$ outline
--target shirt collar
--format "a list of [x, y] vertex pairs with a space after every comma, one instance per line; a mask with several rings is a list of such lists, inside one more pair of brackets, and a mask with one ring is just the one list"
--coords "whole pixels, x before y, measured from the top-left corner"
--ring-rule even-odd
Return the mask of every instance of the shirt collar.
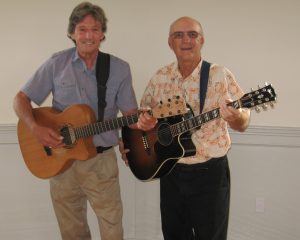
[[[178, 67], [178, 62], [176, 61], [177, 62], [173, 62], [172, 67], [172, 68], [174, 75], [173, 77], [179, 79], [183, 80], [183, 79]], [[203, 59], [201, 59], [201, 60], [194, 70], [188, 78], [192, 77], [197, 76], [200, 74], [201, 67], [203, 62]]]
[[84, 69], [84, 70], [88, 71], [95, 72], [96, 65], [97, 59], [94, 64], [94, 65], [91, 70], [87, 70], [86, 65], [82, 59], [79, 55], [77, 50], [76, 47], [74, 53], [72, 57], [72, 62], [76, 64], [80, 64]]

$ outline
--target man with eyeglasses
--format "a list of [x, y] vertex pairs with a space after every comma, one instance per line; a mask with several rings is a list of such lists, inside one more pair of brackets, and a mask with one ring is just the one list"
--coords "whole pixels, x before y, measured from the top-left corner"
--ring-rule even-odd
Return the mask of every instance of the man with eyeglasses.
[[[217, 64], [210, 64], [206, 95], [202, 113], [219, 108], [221, 117], [206, 123], [194, 131], [191, 138], [196, 148], [196, 155], [181, 158], [170, 173], [160, 179], [161, 215], [162, 229], [165, 240], [185, 240], [189, 239], [218, 240], [225, 240], [227, 236], [230, 192], [230, 175], [228, 163], [226, 156], [231, 144], [228, 132], [228, 125], [233, 129], [241, 132], [245, 130], [249, 124], [250, 114], [249, 109], [236, 109], [226, 104], [243, 97], [243, 92], [237, 83], [234, 76], [228, 69]], [[141, 107], [154, 107], [160, 100], [165, 101], [173, 96], [180, 96], [184, 98], [196, 115], [200, 115], [200, 84], [202, 80], [200, 73], [203, 63], [201, 52], [204, 42], [203, 30], [199, 22], [189, 17], [181, 17], [171, 24], [169, 33], [168, 44], [175, 54], [177, 61], [165, 66], [157, 71], [148, 84], [141, 101]], [[152, 117], [143, 115], [139, 120], [145, 124]]]

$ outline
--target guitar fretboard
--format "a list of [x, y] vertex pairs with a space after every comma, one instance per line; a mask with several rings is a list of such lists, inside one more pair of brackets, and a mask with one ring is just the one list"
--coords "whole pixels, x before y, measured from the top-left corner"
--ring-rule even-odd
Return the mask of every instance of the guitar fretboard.
[[139, 113], [128, 116], [125, 116], [119, 117], [115, 119], [106, 120], [102, 122], [98, 122], [91, 124], [79, 127], [74, 129], [76, 139], [81, 138], [92, 136], [104, 132], [117, 129], [126, 126], [136, 123], [137, 123], [138, 119]]
[[[216, 108], [216, 109], [209, 111], [199, 115], [183, 121], [170, 126], [170, 130], [173, 137], [177, 136], [192, 129], [199, 127], [204, 124], [210, 121], [220, 117], [220, 108]], [[240, 104], [238, 100], [231, 103], [227, 104], [228, 106], [230, 105], [236, 109], [240, 108]]]

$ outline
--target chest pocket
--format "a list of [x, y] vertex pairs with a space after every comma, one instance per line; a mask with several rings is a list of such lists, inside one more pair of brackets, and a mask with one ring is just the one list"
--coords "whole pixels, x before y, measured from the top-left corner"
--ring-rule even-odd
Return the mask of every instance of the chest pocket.
[[74, 78], [69, 76], [68, 78], [67, 78], [63, 76], [57, 76], [55, 80], [54, 78], [54, 83], [53, 100], [58, 104], [65, 107], [70, 105], [72, 104], [76, 104], [80, 103], [80, 100], [78, 92], [78, 87]]

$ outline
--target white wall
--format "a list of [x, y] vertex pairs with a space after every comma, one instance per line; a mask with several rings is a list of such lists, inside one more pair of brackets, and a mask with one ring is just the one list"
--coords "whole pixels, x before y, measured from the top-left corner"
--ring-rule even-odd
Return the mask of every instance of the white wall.
[[[245, 91], [268, 82], [273, 84], [278, 93], [278, 103], [275, 109], [265, 114], [258, 115], [252, 114], [252, 125], [300, 127], [300, 115], [298, 111], [294, 111], [294, 105], [300, 102], [298, 91], [300, 85], [297, 73], [299, 63], [300, 21], [300, 2], [296, 0], [254, 0], [250, 1], [240, 0], [228, 0], [224, 1], [210, 0], [188, 0], [184, 1], [172, 0], [161, 1], [157, 0], [150, 1], [134, 0], [104, 0], [102, 1], [92, 1], [104, 7], [109, 20], [108, 25], [107, 41], [102, 46], [103, 50], [114, 54], [128, 61], [131, 65], [137, 97], [140, 98], [147, 82], [157, 68], [172, 61], [174, 57], [167, 45], [168, 28], [171, 22], [180, 16], [187, 15], [197, 18], [203, 25], [206, 41], [203, 52], [205, 59], [227, 66], [236, 76]], [[75, 0], [62, 1], [58, 0], [47, 1], [35, 0], [13, 0], [0, 2], [1, 45], [0, 70], [1, 87], [0, 92], [0, 124], [16, 123], [17, 119], [12, 109], [12, 98], [37, 67], [53, 53], [72, 46], [72, 42], [66, 37], [68, 18], [74, 6], [81, 1]]]
[[[245, 92], [265, 82], [271, 82], [278, 93], [278, 102], [274, 109], [260, 114], [253, 113], [250, 129], [242, 135], [232, 133], [234, 143], [230, 153], [230, 161], [232, 176], [232, 203], [229, 236], [229, 240], [298, 240], [300, 236], [298, 225], [300, 215], [299, 194], [299, 168], [300, 116], [297, 105], [300, 101], [298, 76], [300, 31], [300, 2], [296, 0], [254, 0], [250, 1], [236, 0], [188, 0], [184, 1], [172, 0], [155, 0], [151, 1], [133, 0], [105, 0], [93, 2], [103, 6], [109, 19], [107, 39], [103, 46], [103, 51], [110, 52], [128, 61], [131, 65], [137, 97], [140, 98], [147, 82], [157, 68], [172, 61], [174, 57], [167, 45], [168, 25], [179, 16], [188, 15], [196, 18], [203, 24], [206, 40], [204, 51], [204, 59], [224, 65], [234, 72]], [[22, 160], [16, 138], [15, 126], [17, 119], [12, 109], [12, 100], [15, 94], [37, 67], [53, 53], [72, 46], [72, 42], [66, 37], [66, 32], [69, 14], [80, 1], [70, 0], [66, 1], [56, 0], [48, 1], [36, 0], [16, 1], [0, 1], [0, 24], [1, 28], [0, 54], [0, 78], [1, 82], [0, 95], [0, 160], [2, 164], [0, 171], [0, 239], [28, 239], [32, 240], [45, 239], [59, 239], [58, 229], [51, 205], [48, 186], [48, 181], [43, 181], [32, 176], [27, 170]], [[142, 183], [135, 180], [129, 170], [120, 162], [121, 183], [124, 206], [124, 223], [126, 239], [146, 240], [162, 239], [160, 230], [158, 182]], [[255, 199], [264, 200], [265, 208], [263, 213], [256, 212]], [[97, 235], [97, 225], [92, 212], [89, 216], [93, 234]]]

